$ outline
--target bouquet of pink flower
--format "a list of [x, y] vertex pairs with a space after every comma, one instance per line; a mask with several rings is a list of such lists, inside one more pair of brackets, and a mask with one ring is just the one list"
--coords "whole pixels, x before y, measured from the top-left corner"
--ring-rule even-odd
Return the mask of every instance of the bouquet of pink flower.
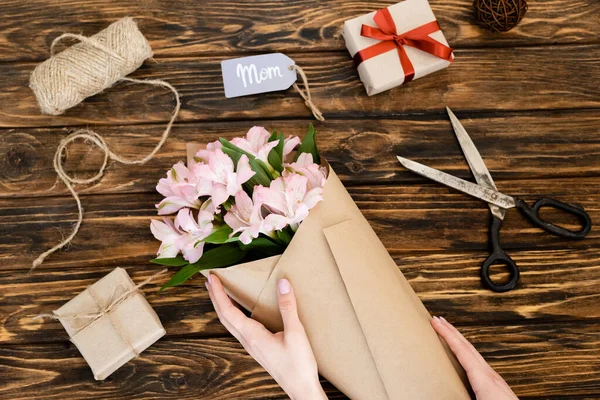
[[326, 168], [320, 165], [320, 159], [316, 144], [314, 128], [311, 123], [303, 142], [296, 136], [287, 137], [277, 132], [270, 133], [262, 127], [255, 126], [248, 131], [245, 137], [234, 138], [230, 141], [222, 138], [195, 153], [193, 165], [186, 166], [181, 162], [175, 164], [159, 182], [155, 189], [166, 198], [156, 205], [159, 215], [176, 214], [175, 219], [151, 220], [151, 232], [162, 243], [158, 251], [158, 257], [151, 261], [163, 265], [184, 267], [166, 284], [164, 288], [182, 283], [201, 270], [231, 266], [243, 260], [247, 261], [283, 253], [301, 223], [315, 205], [323, 199], [323, 189], [326, 179]]
[[443, 345], [430, 323], [430, 316], [328, 163], [318, 156], [314, 127], [310, 126], [303, 140], [254, 127], [243, 137], [206, 144], [187, 143], [187, 167], [182, 163], [176, 164], [158, 184], [157, 190], [166, 197], [156, 206], [162, 215], [177, 213], [174, 220], [152, 221], [151, 228], [156, 238], [162, 241], [156, 264], [182, 267], [164, 287], [180, 284], [198, 272], [218, 276], [230, 296], [270, 330], [279, 331], [283, 327], [276, 294], [276, 284], [283, 276], [292, 282], [301, 319], [315, 354], [320, 373], [352, 399], [375, 400], [397, 398], [424, 399], [438, 398], [442, 392], [445, 399], [468, 400], [469, 395], [464, 383], [464, 372]]

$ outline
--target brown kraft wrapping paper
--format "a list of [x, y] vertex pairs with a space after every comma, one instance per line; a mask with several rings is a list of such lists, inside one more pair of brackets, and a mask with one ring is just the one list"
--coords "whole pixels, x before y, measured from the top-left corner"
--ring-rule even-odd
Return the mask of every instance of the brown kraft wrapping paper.
[[[324, 189], [324, 200], [315, 207], [303, 222], [283, 255], [221, 269], [206, 271], [218, 276], [233, 299], [252, 313], [252, 317], [272, 331], [281, 331], [283, 327], [277, 303], [276, 282], [285, 277], [291, 281], [296, 295], [299, 315], [314, 351], [320, 373], [340, 390], [352, 399], [365, 400], [392, 399], [420, 399], [459, 400], [470, 399], [465, 373], [430, 325], [431, 317], [332, 169], [329, 173]], [[188, 165], [193, 163], [193, 156], [203, 145], [190, 142], [187, 147]]]

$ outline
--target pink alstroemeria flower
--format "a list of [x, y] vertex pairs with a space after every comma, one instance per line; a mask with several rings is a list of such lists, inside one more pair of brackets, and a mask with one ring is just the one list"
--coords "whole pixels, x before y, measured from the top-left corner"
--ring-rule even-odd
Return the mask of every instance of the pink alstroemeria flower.
[[242, 189], [241, 185], [249, 180], [255, 173], [250, 166], [248, 157], [244, 155], [238, 160], [237, 169], [234, 173], [234, 164], [231, 158], [220, 149], [216, 149], [209, 155], [207, 164], [197, 164], [193, 172], [200, 178], [208, 179], [213, 183], [211, 196], [214, 207], [217, 207], [226, 201], [231, 196], [233, 196]]
[[297, 136], [290, 136], [284, 140], [284, 146], [283, 151], [284, 161], [286, 157], [286, 156], [290, 154], [301, 142], [301, 139]]
[[151, 224], [150, 228], [152, 233], [156, 239], [162, 242], [157, 253], [158, 258], [170, 258], [174, 257], [179, 253], [179, 249], [176, 245], [176, 243], [182, 234], [175, 226], [172, 220], [163, 217], [163, 221], [155, 220], [151, 220]]
[[272, 236], [273, 232], [267, 231], [264, 226], [264, 220], [261, 213], [262, 204], [257, 201], [253, 201], [245, 191], [241, 190], [235, 196], [235, 205], [224, 215], [224, 220], [227, 225], [233, 229], [233, 233], [229, 237], [241, 232], [239, 239], [243, 244], [248, 244], [261, 233]]
[[245, 138], [235, 138], [231, 140], [231, 143], [266, 163], [268, 162], [268, 154], [273, 148], [277, 146], [278, 141], [267, 142], [271, 135], [265, 128], [257, 126], [253, 126], [247, 133]]
[[307, 178], [307, 186], [309, 190], [319, 187], [322, 188], [326, 181], [326, 169], [313, 162], [312, 154], [308, 153], [301, 153], [296, 162], [285, 164], [283, 174], [284, 177], [295, 173], [303, 176]]
[[213, 232], [213, 226], [212, 222], [215, 215], [210, 212], [202, 209], [198, 214], [197, 220], [195, 220], [190, 209], [184, 208], [179, 211], [175, 219], [174, 226], [182, 233], [176, 241], [176, 246], [182, 253], [185, 259], [191, 263], [195, 263], [202, 257], [204, 244], [201, 240], [205, 238]]
[[201, 162], [208, 163], [209, 158], [211, 153], [213, 153], [217, 149], [221, 149], [222, 145], [220, 141], [218, 140], [207, 144], [205, 149], [202, 149], [197, 152], [194, 157], [196, 161]]
[[323, 200], [323, 189], [319, 187], [309, 190], [307, 188], [307, 178], [297, 174], [288, 174], [288, 176], [278, 178], [272, 181], [269, 188], [259, 186], [255, 188], [256, 200], [262, 203], [274, 214], [269, 214], [265, 219], [265, 229], [280, 230], [289, 224], [293, 231], [297, 229], [299, 224], [305, 219], [311, 209], [319, 202]]
[[167, 173], [167, 177], [160, 179], [155, 189], [166, 198], [156, 205], [159, 215], [166, 215], [174, 213], [183, 207], [199, 209], [203, 202], [199, 198], [202, 196], [209, 196], [212, 192], [212, 182], [206, 179], [200, 179], [181, 162], [179, 162], [172, 167]]

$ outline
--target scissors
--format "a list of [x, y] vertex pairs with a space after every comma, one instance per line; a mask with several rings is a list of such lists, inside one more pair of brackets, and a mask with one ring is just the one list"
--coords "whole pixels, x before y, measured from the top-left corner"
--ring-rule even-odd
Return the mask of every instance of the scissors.
[[[540, 198], [530, 207], [525, 201], [499, 192], [482, 158], [467, 132], [451, 110], [446, 107], [453, 128], [465, 157], [477, 183], [473, 183], [402, 157], [397, 157], [400, 163], [409, 170], [420, 175], [475, 197], [488, 203], [492, 218], [489, 233], [491, 253], [482, 265], [481, 278], [485, 286], [496, 292], [506, 292], [516, 287], [520, 275], [519, 268], [513, 260], [500, 246], [499, 231], [507, 210], [511, 208], [516, 208], [535, 226], [555, 236], [571, 239], [582, 239], [590, 232], [592, 223], [590, 218], [582, 206], [566, 203], [550, 198]], [[554, 208], [577, 217], [581, 224], [581, 228], [575, 231], [567, 229], [542, 219], [539, 214], [542, 207]], [[490, 277], [490, 267], [495, 264], [506, 265], [511, 274], [508, 282], [504, 284], [495, 284]]]

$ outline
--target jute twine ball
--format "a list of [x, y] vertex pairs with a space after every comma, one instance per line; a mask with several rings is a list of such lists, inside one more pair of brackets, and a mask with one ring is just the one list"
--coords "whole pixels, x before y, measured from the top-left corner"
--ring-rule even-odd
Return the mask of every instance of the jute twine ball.
[[[60, 115], [66, 110], [80, 103], [86, 98], [101, 92], [139, 68], [146, 59], [152, 57], [152, 49], [132, 18], [127, 17], [115, 22], [92, 37], [88, 37], [72, 34], [63, 34], [54, 40], [51, 48], [53, 56], [36, 67], [30, 78], [30, 86], [35, 94], [42, 112], [51, 115]], [[80, 42], [55, 55], [54, 50], [57, 43], [66, 38], [78, 39]]]
[[490, 30], [498, 32], [506, 32], [513, 28], [519, 23], [526, 13], [528, 7], [526, 0], [474, 0], [473, 6], [477, 22], [484, 27]]

